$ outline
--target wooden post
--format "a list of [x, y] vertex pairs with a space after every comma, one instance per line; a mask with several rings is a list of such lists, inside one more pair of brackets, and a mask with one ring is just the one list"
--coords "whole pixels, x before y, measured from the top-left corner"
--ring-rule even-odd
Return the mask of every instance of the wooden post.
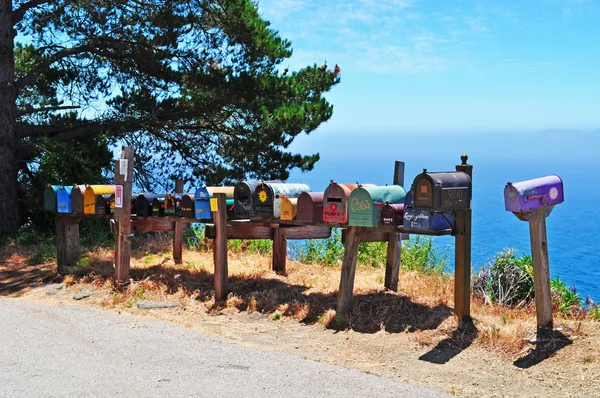
[[124, 282], [129, 279], [131, 246], [130, 236], [131, 232], [131, 209], [134, 151], [133, 147], [122, 147], [121, 159], [116, 161], [115, 178], [115, 185], [122, 186], [122, 207], [115, 207], [115, 211], [114, 215], [116, 240], [115, 251], [115, 277], [118, 282]]
[[286, 273], [287, 246], [286, 233], [285, 228], [273, 228], [273, 246], [272, 250], [273, 254], [272, 263], [272, 270], [279, 273]]
[[[455, 211], [455, 223], [456, 227], [455, 236], [455, 306], [454, 311], [459, 319], [459, 327], [463, 325], [470, 317], [471, 272], [471, 230], [472, 212], [469, 208], [468, 210]], [[461, 157], [462, 164], [456, 166], [456, 170], [464, 172], [472, 178], [472, 172], [473, 166], [467, 164], [468, 156], [463, 154]]]
[[401, 248], [401, 234], [396, 232], [390, 232], [389, 234], [387, 250], [387, 257], [385, 275], [385, 283], [384, 285], [386, 289], [396, 292], [398, 289]]
[[57, 212], [55, 219], [56, 236], [57, 258], [57, 272], [62, 275], [65, 267], [73, 265], [79, 259], [80, 253], [79, 223], [82, 217], [75, 217], [68, 215], [63, 215]]
[[220, 301], [226, 298], [228, 291], [228, 273], [227, 250], [227, 223], [226, 200], [226, 195], [222, 193], [215, 193], [211, 199], [211, 208], [213, 212], [214, 225], [216, 233], [213, 246], [214, 262], [214, 274], [215, 296], [215, 301]]
[[358, 250], [360, 239], [360, 227], [349, 227], [348, 233], [345, 244], [345, 249], [341, 273], [340, 285], [338, 295], [336, 313], [341, 316], [346, 312], [352, 300]]
[[[400, 263], [401, 247], [401, 234], [393, 232], [390, 232], [388, 236], [387, 256], [384, 285], [386, 289], [396, 292], [398, 288], [398, 283]], [[403, 186], [404, 184], [404, 175], [405, 163], [401, 161], [395, 161], [393, 184]]]
[[[179, 221], [175, 221], [173, 239], [173, 259], [176, 264], [182, 264], [183, 234], [183, 222]], [[182, 194], [184, 193], [184, 181], [180, 180], [177, 180], [175, 186], [175, 193]]]
[[552, 303], [549, 270], [549, 261], [546, 230], [546, 216], [544, 208], [540, 208], [533, 211], [528, 217], [530, 233], [534, 279], [534, 285], [536, 308], [538, 336], [546, 334], [551, 331], [553, 327], [552, 308]]

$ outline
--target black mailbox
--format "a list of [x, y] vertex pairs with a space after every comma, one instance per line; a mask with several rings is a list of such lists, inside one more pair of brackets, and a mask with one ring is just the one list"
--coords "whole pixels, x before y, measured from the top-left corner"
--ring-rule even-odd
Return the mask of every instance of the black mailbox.
[[460, 171], [448, 172], [428, 172], [425, 168], [423, 173], [419, 174], [414, 180], [411, 190], [413, 191], [413, 203], [414, 209], [419, 209], [433, 211], [447, 211], [471, 209], [472, 187], [471, 178], [465, 173]]

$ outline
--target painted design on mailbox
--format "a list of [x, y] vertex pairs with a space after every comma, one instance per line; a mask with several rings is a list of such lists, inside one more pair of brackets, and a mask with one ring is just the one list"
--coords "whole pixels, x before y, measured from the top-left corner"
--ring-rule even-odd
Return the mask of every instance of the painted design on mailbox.
[[360, 202], [358, 198], [353, 198], [351, 202], [351, 210], [354, 212], [365, 211], [370, 209], [371, 208], [371, 204], [369, 200], [367, 199], [361, 201]]
[[259, 191], [258, 196], [260, 202], [265, 203], [267, 201], [268, 197], [266, 192], [263, 188], [263, 190]]

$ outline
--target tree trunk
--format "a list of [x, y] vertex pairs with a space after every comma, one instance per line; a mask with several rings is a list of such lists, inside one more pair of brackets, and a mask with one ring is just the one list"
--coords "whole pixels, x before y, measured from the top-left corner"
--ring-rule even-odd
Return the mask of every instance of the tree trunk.
[[0, 236], [5, 235], [18, 227], [17, 196], [17, 163], [16, 154], [18, 143], [14, 128], [15, 116], [14, 64], [14, 32], [12, 24], [12, 0], [0, 0]]

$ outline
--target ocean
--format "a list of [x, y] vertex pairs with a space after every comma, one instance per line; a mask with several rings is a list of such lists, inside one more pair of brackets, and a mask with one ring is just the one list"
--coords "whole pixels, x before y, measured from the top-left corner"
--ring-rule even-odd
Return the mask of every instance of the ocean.
[[[462, 153], [469, 155], [468, 163], [473, 165], [473, 188], [472, 261], [475, 271], [492, 260], [498, 252], [513, 247], [517, 255], [530, 254], [529, 225], [505, 210], [503, 192], [507, 182], [516, 182], [554, 174], [558, 175], [563, 179], [565, 202], [556, 206], [547, 220], [547, 231], [551, 279], [558, 277], [577, 290], [581, 297], [600, 302], [600, 262], [599, 258], [600, 216], [600, 134], [565, 131], [547, 131], [538, 133], [376, 134], [332, 134], [303, 137], [293, 150], [303, 153], [319, 152], [322, 158], [311, 172], [293, 172], [288, 181], [307, 183], [314, 192], [324, 191], [331, 179], [339, 183], [372, 183], [383, 185], [392, 183], [395, 161], [405, 161], [405, 189], [409, 189], [415, 176], [426, 168], [430, 171], [454, 171]], [[437, 237], [433, 239], [441, 252], [446, 252], [451, 260], [449, 272], [453, 271], [454, 237]]]

